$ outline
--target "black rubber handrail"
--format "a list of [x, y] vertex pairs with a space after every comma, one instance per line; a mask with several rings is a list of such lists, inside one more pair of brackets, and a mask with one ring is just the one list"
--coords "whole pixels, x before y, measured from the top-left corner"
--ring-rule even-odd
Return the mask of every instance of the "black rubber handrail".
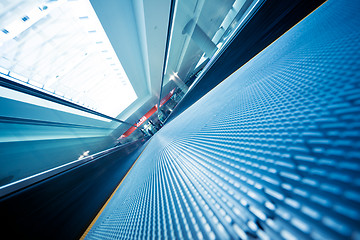
[[20, 118], [14, 117], [0, 116], [0, 123], [22, 124], [29, 125], [51, 126], [57, 127], [76, 128], [91, 129], [108, 130], [112, 130], [112, 128], [99, 127], [95, 126], [77, 124], [67, 123], [58, 122], [48, 121], [33, 119]]
[[136, 127], [135, 125], [129, 123], [116, 118], [111, 117], [107, 115], [100, 113], [96, 111], [79, 105], [66, 100], [48, 93], [36, 89], [16, 82], [5, 78], [0, 76], [0, 86], [14, 90], [20, 92], [34, 96], [40, 98], [50, 101], [79, 110], [85, 112], [98, 116], [114, 121], [129, 125]]
[[167, 34], [168, 32], [166, 42], [164, 59], [162, 73], [160, 90], [158, 104], [157, 112], [160, 108], [160, 104], [162, 97], [161, 98], [162, 93], [164, 78], [165, 73], [166, 69], [166, 64], [168, 60], [168, 55], [170, 44], [170, 40], [172, 33], [172, 27], [174, 19], [175, 0], [171, 0], [170, 7], [169, 20]]

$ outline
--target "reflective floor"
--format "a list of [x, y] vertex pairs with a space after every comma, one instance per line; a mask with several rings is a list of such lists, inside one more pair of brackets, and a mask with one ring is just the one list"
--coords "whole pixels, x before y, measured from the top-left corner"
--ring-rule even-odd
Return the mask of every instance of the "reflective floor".
[[358, 11], [360, 4], [356, 1], [334, 1], [330, 0], [262, 52], [178, 117], [163, 128], [154, 136], [87, 235], [87, 239], [139, 239], [144, 238], [167, 239], [280, 239], [360, 239], [360, 107], [360, 33], [358, 29], [360, 18]]

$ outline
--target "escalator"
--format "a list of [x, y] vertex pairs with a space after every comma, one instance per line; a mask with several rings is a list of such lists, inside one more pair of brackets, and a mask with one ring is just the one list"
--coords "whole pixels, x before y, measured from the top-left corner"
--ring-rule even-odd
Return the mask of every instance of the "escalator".
[[[174, 110], [164, 127], [149, 139], [143, 139], [119, 146], [100, 156], [54, 174], [0, 196], [0, 210], [3, 221], [0, 228], [3, 234], [16, 239], [187, 239], [360, 239], [360, 233], [360, 77], [360, 31], [359, 2], [329, 0], [314, 10], [321, 2], [307, 5], [305, 1], [294, 1], [292, 8], [279, 8], [273, 19], [266, 18], [280, 1], [266, 1], [259, 13], [236, 38]], [[262, 29], [257, 36], [248, 35], [256, 28]], [[311, 14], [287, 31], [292, 26], [310, 12]], [[262, 25], [265, 18], [268, 24]]]
[[131, 171], [84, 237], [88, 239], [141, 239], [150, 237], [156, 239], [358, 239], [360, 230], [359, 175], [360, 167], [359, 136], [359, 87], [360, 33], [358, 29], [360, 22], [357, 12], [360, 3], [341, 1], [327, 1], [326, 3], [246, 64], [167, 125], [153, 137]]

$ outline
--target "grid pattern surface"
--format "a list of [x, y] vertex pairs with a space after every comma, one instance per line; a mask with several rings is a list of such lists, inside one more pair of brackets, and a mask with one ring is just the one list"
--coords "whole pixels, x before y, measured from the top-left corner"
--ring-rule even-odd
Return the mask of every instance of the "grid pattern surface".
[[88, 234], [87, 239], [259, 239], [360, 239], [360, 34], [358, 30], [360, 25], [360, 1], [329, 1], [258, 55], [154, 136], [134, 167]]

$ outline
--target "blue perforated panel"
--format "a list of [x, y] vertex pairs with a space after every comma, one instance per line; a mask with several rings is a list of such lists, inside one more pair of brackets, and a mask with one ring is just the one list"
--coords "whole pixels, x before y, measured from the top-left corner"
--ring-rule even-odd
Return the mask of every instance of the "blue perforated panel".
[[248, 239], [258, 238], [263, 239], [360, 239], [360, 40], [360, 24], [360, 1], [334, 1], [328, 2], [266, 49], [155, 135], [123, 183], [88, 234], [88, 239], [137, 239], [141, 238], [170, 239]]

